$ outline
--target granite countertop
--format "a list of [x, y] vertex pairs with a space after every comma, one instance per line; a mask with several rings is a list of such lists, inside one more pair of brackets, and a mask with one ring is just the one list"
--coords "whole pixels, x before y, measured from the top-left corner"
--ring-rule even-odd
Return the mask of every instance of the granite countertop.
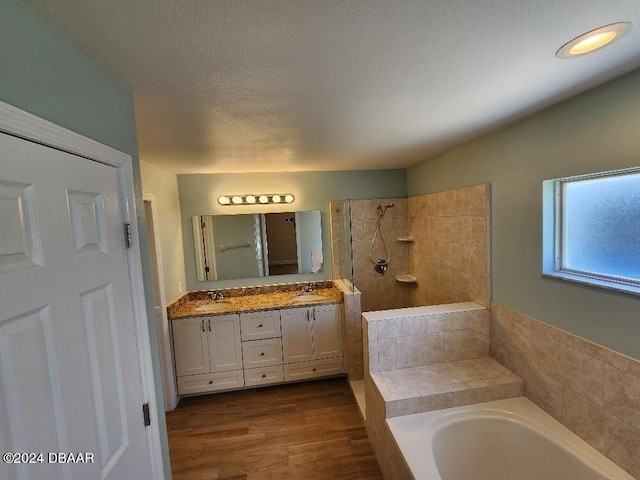
[[[218, 290], [225, 298], [221, 301], [211, 301], [208, 297], [206, 291], [190, 292], [168, 306], [169, 319], [215, 315], [246, 312], [302, 307], [306, 306], [342, 302], [342, 292], [330, 282], [325, 282], [321, 288], [314, 288], [312, 294], [322, 296], [318, 299], [299, 301], [291, 300], [294, 296], [300, 293], [300, 288], [294, 289], [288, 288], [280, 290], [271, 288], [267, 293], [245, 292], [246, 289]], [[218, 304], [215, 311], [198, 311], [197, 308], [209, 304]]]

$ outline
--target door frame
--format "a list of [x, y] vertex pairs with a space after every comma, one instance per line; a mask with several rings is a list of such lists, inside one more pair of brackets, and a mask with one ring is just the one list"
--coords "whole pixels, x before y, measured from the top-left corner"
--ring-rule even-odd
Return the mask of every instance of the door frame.
[[171, 410], [175, 409], [178, 403], [177, 388], [176, 386], [173, 356], [171, 345], [171, 337], [167, 312], [166, 308], [167, 304], [166, 299], [161, 250], [156, 196], [152, 194], [143, 194], [143, 201], [149, 203], [152, 220], [152, 230], [154, 238], [156, 267], [161, 315], [162, 327], [158, 329], [158, 334], [159, 348], [164, 351], [164, 357], [160, 357], [164, 392], [165, 394], [165, 410]]
[[135, 203], [133, 164], [131, 156], [71, 131], [41, 118], [0, 101], [0, 131], [30, 141], [82, 157], [89, 161], [94, 161], [114, 167], [118, 172], [124, 223], [131, 224], [131, 248], [126, 249], [134, 318], [143, 404], [148, 403], [152, 421], [150, 426], [145, 429], [152, 479], [164, 480], [164, 467], [158, 419], [159, 419], [155, 390], [146, 303], [144, 293], [144, 279], [142, 269], [141, 254]]

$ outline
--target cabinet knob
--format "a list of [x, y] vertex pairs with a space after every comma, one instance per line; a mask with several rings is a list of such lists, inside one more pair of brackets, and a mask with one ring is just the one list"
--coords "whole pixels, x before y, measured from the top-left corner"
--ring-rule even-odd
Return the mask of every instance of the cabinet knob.
[[262, 378], [266, 378], [266, 374], [264, 374], [263, 373]]
[[266, 354], [263, 352], [261, 352], [260, 356], [264, 356]]
[[256, 327], [258, 328], [262, 328], [263, 326], [264, 325], [260, 324]]
[[316, 368], [313, 368], [312, 371], [315, 372], [316, 370]]
[[209, 384], [213, 384], [213, 380], [211, 380], [207, 383]]

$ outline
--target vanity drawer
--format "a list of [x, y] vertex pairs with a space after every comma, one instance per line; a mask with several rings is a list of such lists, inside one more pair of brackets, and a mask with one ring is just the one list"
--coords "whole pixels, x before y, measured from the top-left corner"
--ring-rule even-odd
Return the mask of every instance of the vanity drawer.
[[268, 338], [281, 337], [280, 314], [279, 310], [244, 313], [240, 313], [241, 333], [241, 338], [243, 341], [264, 339]]
[[244, 380], [243, 370], [235, 370], [233, 371], [221, 372], [197, 375], [185, 376], [177, 377], [178, 389], [178, 394], [183, 395], [232, 389], [243, 387], [245, 385]]
[[245, 371], [245, 382], [246, 386], [256, 386], [275, 383], [282, 383], [284, 380], [283, 368], [281, 364], [276, 366], [273, 366], [249, 369]]
[[283, 364], [282, 355], [282, 342], [280, 338], [271, 338], [271, 339], [242, 342], [243, 358], [244, 367], [247, 369], [277, 365]]
[[315, 378], [336, 375], [344, 373], [343, 357], [331, 358], [333, 359], [318, 360], [284, 365], [284, 371], [285, 381], [291, 381]]

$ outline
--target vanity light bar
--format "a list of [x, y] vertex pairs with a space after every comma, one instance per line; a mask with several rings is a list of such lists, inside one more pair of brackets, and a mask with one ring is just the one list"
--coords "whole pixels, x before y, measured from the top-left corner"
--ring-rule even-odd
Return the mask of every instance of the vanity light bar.
[[266, 204], [289, 204], [293, 203], [295, 199], [294, 195], [286, 193], [288, 194], [255, 194], [233, 195], [223, 195], [218, 198], [218, 203], [224, 206]]

